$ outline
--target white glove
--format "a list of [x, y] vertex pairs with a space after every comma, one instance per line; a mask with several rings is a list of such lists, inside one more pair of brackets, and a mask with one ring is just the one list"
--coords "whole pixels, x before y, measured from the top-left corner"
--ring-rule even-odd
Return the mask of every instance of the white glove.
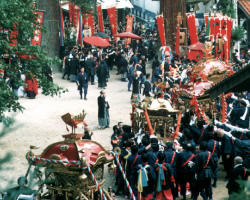
[[195, 173], [195, 180], [197, 180], [197, 173]]
[[192, 168], [195, 164], [193, 161], [189, 161], [187, 165], [188, 165], [188, 167]]

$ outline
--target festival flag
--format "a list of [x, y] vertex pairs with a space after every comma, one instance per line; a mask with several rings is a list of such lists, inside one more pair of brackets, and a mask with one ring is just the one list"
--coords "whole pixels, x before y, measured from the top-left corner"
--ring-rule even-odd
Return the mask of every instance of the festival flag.
[[82, 17], [81, 12], [78, 12], [78, 18], [79, 16], [78, 23], [78, 42], [82, 47], [83, 43], [83, 35], [82, 30], [83, 32], [82, 23]]
[[16, 24], [13, 25], [13, 30], [10, 31], [10, 36], [9, 37], [10, 41], [9, 45], [14, 46], [16, 46], [17, 43], [18, 31]]
[[166, 46], [165, 30], [164, 24], [164, 20], [163, 15], [160, 15], [156, 16], [156, 17], [158, 28], [159, 34], [161, 42], [161, 46]]
[[91, 35], [95, 34], [94, 33], [94, 20], [92, 14], [88, 14], [88, 26], [89, 26], [91, 31]]
[[[132, 32], [133, 21], [134, 17], [133, 15], [127, 15], [126, 17], [127, 21], [126, 32]], [[128, 38], [127, 40], [127, 44], [130, 44], [131, 42], [131, 38]]]
[[177, 24], [176, 39], [176, 56], [177, 54], [180, 58], [180, 29], [179, 24]]
[[189, 14], [185, 14], [187, 15], [187, 19], [189, 31], [191, 45], [196, 43], [198, 42], [198, 38], [197, 29], [195, 21], [195, 15], [193, 14], [187, 13]]
[[71, 2], [69, 0], [68, 4], [69, 6], [69, 22], [72, 23], [72, 13], [71, 6]]
[[205, 31], [208, 23], [208, 14], [204, 14], [205, 26]]
[[98, 16], [98, 22], [99, 28], [99, 32], [103, 32], [104, 34], [104, 27], [103, 18], [101, 4], [97, 6]]
[[112, 33], [112, 35], [115, 35], [117, 32], [117, 20], [116, 7], [112, 7], [107, 9], [108, 13], [108, 15], [110, 22]]
[[61, 3], [60, 5], [60, 46], [64, 46], [65, 33], [64, 28], [64, 22], [62, 8]]
[[226, 53], [227, 53], [227, 58], [229, 61], [230, 55], [230, 51], [231, 43], [231, 39], [232, 25], [233, 22], [231, 18], [228, 18], [227, 21], [227, 41], [228, 45], [227, 43], [227, 49], [228, 49]]

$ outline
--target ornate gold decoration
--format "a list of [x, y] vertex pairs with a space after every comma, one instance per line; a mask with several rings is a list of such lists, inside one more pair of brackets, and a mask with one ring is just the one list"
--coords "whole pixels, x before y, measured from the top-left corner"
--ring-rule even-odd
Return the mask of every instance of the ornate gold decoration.
[[69, 145], [62, 145], [60, 148], [61, 151], [65, 151], [69, 149]]
[[61, 156], [57, 154], [52, 154], [48, 157], [51, 159], [57, 160], [61, 160]]

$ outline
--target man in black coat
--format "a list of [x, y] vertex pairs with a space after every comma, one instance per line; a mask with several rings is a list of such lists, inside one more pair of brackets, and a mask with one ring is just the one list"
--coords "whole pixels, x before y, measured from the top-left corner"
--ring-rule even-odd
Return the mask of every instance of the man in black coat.
[[67, 76], [67, 80], [69, 80], [70, 72], [70, 65], [71, 61], [73, 58], [72, 54], [69, 55], [64, 58], [64, 65], [63, 70], [64, 68], [64, 73], [62, 78], [63, 80], [66, 74]]
[[212, 171], [215, 167], [214, 160], [211, 152], [207, 151], [208, 145], [206, 141], [202, 141], [200, 145], [200, 148], [201, 152], [197, 155], [194, 168], [195, 172], [195, 177], [197, 181], [197, 190], [195, 194], [194, 195], [194, 200], [197, 200], [199, 193], [200, 193], [203, 198], [204, 199], [208, 199], [208, 198], [212, 200], [212, 193], [211, 178], [213, 177], [213, 173]]
[[96, 63], [93, 59], [93, 56], [91, 55], [89, 55], [86, 60], [85, 63], [85, 68], [88, 69], [88, 75], [91, 81], [91, 85], [94, 85], [94, 81], [95, 69]]
[[150, 75], [151, 74], [148, 74], [150, 73], [146, 74], [146, 81], [144, 83], [144, 88], [143, 95], [145, 95], [147, 97], [151, 97], [150, 93], [151, 91]]
[[82, 88], [84, 88], [84, 99], [87, 100], [87, 96], [86, 98], [87, 94], [88, 84], [89, 79], [88, 81], [88, 76], [86, 72], [84, 72], [84, 68], [81, 68], [81, 72], [77, 75], [76, 80], [77, 86], [78, 84], [78, 88], [80, 95], [80, 99], [82, 99]]
[[214, 159], [215, 169], [214, 167], [213, 174], [214, 178], [213, 187], [217, 187], [216, 186], [218, 175], [218, 162], [220, 158], [220, 146], [218, 141], [214, 140], [214, 133], [212, 132], [208, 132], [207, 136], [208, 144], [208, 151], [211, 152]]
[[141, 73], [142, 72], [138, 71], [137, 70], [136, 75], [133, 76], [133, 84], [132, 91], [132, 95], [131, 99], [136, 99], [136, 102], [139, 102], [140, 100], [140, 77]]
[[76, 54], [73, 54], [73, 59], [71, 59], [70, 64], [70, 79], [73, 83], [74, 82], [76, 81], [76, 77], [79, 70], [79, 60], [76, 56]]
[[104, 128], [109, 127], [109, 105], [107, 101], [105, 99], [105, 93], [106, 92], [102, 91], [101, 90], [100, 95], [97, 100], [98, 102], [98, 119], [99, 127], [100, 129]]
[[107, 85], [106, 80], [107, 74], [108, 72], [103, 60], [101, 60], [97, 68], [98, 83], [98, 87], [100, 88], [104, 88], [104, 90]]
[[194, 192], [194, 174], [193, 167], [195, 159], [195, 155], [192, 152], [192, 145], [189, 143], [184, 142], [182, 145], [184, 149], [185, 150], [178, 154], [178, 158], [177, 163], [178, 170], [180, 178], [181, 193], [183, 196], [183, 200], [186, 200], [186, 183], [189, 182], [190, 184], [190, 189], [192, 193], [193, 196]]
[[128, 63], [126, 59], [125, 58], [125, 54], [122, 54], [118, 64], [119, 65], [118, 67], [120, 70], [121, 76], [121, 80], [124, 82], [126, 82], [127, 74]]
[[243, 160], [241, 157], [237, 156], [234, 160], [234, 169], [232, 170], [228, 184], [225, 186], [228, 188], [229, 200], [236, 199], [237, 199], [237, 196], [241, 194], [240, 193], [244, 191], [245, 187], [245, 183], [242, 181], [246, 181], [248, 180], [249, 172], [243, 165]]

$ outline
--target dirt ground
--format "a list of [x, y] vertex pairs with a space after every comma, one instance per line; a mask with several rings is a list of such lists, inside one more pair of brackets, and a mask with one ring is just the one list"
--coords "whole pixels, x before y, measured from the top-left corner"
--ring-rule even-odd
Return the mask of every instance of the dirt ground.
[[[61, 86], [68, 88], [69, 92], [65, 93], [60, 97], [50, 97], [39, 94], [34, 101], [26, 98], [21, 98], [20, 102], [25, 108], [24, 113], [18, 113], [14, 115], [16, 122], [10, 131], [8, 129], [8, 134], [1, 138], [0, 145], [0, 160], [8, 152], [12, 153], [13, 157], [9, 162], [0, 167], [4, 168], [0, 173], [0, 191], [7, 186], [10, 187], [16, 186], [16, 181], [18, 177], [25, 174], [29, 164], [25, 158], [25, 154], [29, 151], [29, 146], [32, 145], [39, 147], [39, 149], [32, 151], [38, 156], [49, 144], [63, 140], [62, 135], [67, 133], [65, 123], [61, 120], [61, 116], [68, 112], [74, 115], [78, 115], [83, 109], [87, 112], [86, 121], [94, 133], [92, 139], [103, 145], [107, 150], [111, 149], [110, 139], [112, 132], [112, 126], [121, 121], [125, 124], [130, 124], [130, 115], [131, 110], [130, 99], [131, 92], [128, 92], [126, 83], [120, 81], [120, 76], [116, 75], [116, 70], [111, 70], [111, 77], [106, 90], [107, 97], [110, 97], [110, 128], [102, 130], [98, 130], [97, 111], [98, 113], [97, 100], [101, 90], [95, 85], [89, 85], [87, 100], [81, 100], [75, 83], [72, 83], [66, 80], [61, 79], [61, 73], [54, 74], [54, 81]], [[219, 173], [220, 176], [217, 188], [213, 190], [213, 199], [217, 200], [227, 196], [226, 184], [223, 180], [225, 174], [221, 169]], [[105, 172], [106, 183], [105, 185], [106, 189], [110, 186], [114, 188], [115, 179], [114, 175], [107, 172], [107, 166]], [[0, 125], [0, 132], [3, 127], [1, 123]], [[121, 197], [117, 197], [117, 199], [125, 199]]]

